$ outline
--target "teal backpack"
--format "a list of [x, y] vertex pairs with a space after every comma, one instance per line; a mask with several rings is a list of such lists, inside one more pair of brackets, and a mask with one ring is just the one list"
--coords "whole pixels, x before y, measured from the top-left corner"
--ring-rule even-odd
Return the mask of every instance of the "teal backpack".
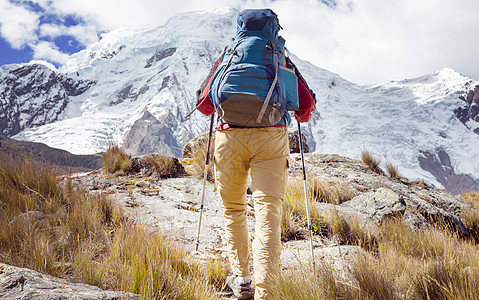
[[210, 97], [222, 122], [243, 127], [260, 127], [273, 126], [278, 124], [288, 125], [290, 118], [286, 111], [293, 111], [299, 108], [298, 95], [298, 81], [293, 69], [287, 66], [285, 54], [285, 40], [278, 34], [280, 27], [276, 13], [269, 9], [248, 9], [240, 12], [238, 19], [237, 32], [227, 48], [221, 64], [213, 77], [209, 92]]

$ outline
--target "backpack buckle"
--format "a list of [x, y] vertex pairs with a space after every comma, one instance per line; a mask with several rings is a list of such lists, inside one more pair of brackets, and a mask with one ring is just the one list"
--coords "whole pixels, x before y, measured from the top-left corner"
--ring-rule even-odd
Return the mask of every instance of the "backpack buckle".
[[267, 44], [265, 47], [270, 50], [275, 54], [279, 53], [278, 52], [276, 48], [277, 47], [272, 47], [271, 45]]

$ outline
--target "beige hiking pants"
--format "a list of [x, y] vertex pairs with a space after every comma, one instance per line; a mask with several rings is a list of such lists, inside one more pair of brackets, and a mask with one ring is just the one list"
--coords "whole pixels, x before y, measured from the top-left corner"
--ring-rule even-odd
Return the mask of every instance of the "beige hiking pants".
[[271, 299], [268, 290], [268, 280], [280, 269], [282, 201], [284, 197], [288, 173], [289, 144], [286, 128], [282, 127], [268, 127], [264, 128], [234, 128], [216, 132], [215, 143], [215, 155], [216, 181], [223, 203], [225, 218], [226, 236], [228, 247], [230, 263], [233, 271], [236, 275], [244, 277], [250, 275], [249, 268], [249, 252], [248, 231], [246, 219], [247, 206], [246, 197], [248, 170], [251, 168], [252, 186], [255, 216], [255, 235], [253, 245], [253, 253], [255, 280], [256, 285], [255, 294], [255, 299]]

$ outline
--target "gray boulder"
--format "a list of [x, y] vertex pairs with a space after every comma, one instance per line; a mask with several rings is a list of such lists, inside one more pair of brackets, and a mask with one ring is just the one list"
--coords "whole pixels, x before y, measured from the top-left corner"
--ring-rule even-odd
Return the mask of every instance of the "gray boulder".
[[51, 300], [85, 299], [92, 300], [139, 299], [139, 295], [128, 293], [112, 291], [106, 291], [91, 285], [76, 283], [72, 283], [66, 280], [48, 275], [35, 271], [23, 268], [20, 268], [0, 263], [0, 298], [5, 299], [34, 299], [39, 300], [46, 299]]
[[362, 194], [349, 201], [342, 203], [341, 206], [351, 208], [360, 213], [367, 215], [370, 220], [379, 224], [384, 219], [388, 217], [403, 217], [406, 207], [404, 197], [387, 188], [379, 188], [377, 190]]

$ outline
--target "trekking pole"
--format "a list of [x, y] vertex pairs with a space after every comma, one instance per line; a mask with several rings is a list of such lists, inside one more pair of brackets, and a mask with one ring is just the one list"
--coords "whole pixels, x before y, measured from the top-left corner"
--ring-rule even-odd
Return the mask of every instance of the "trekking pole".
[[306, 209], [307, 215], [307, 220], [309, 229], [310, 237], [311, 259], [312, 259], [313, 269], [315, 268], [315, 264], [313, 247], [312, 232], [312, 228], [310, 210], [309, 200], [308, 193], [306, 177], [305, 162], [304, 158], [303, 145], [302, 137], [301, 128], [299, 120], [297, 120], [298, 125], [298, 129], [299, 141], [300, 149], [302, 164], [303, 178], [303, 182], [305, 194]]
[[203, 189], [201, 202], [200, 209], [200, 215], [199, 220], [197, 237], [196, 244], [196, 251], [198, 251], [199, 242], [200, 236], [200, 230], [201, 226], [202, 216], [204, 205], [205, 192], [207, 179], [208, 167], [209, 165], [210, 147], [212, 137], [214, 118], [214, 112], [211, 117], [207, 147], [205, 163], [204, 178], [203, 185]]

